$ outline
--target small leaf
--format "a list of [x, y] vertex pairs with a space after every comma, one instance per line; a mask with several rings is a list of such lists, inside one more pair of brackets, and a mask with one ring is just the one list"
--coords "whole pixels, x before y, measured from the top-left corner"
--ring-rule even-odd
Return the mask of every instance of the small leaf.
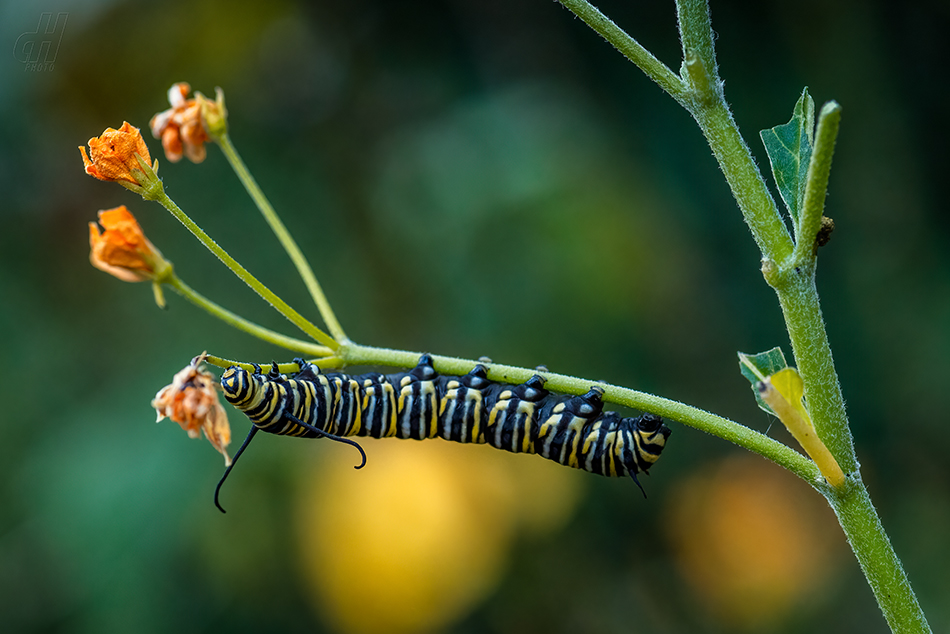
[[750, 382], [759, 407], [768, 413], [774, 414], [773, 410], [763, 401], [757, 388], [758, 383], [765, 380], [770, 376], [788, 367], [787, 363], [780, 348], [776, 347], [770, 350], [756, 354], [738, 353], [740, 369], [741, 374]]
[[806, 86], [794, 109], [792, 119], [787, 123], [760, 132], [760, 136], [768, 154], [774, 178], [780, 194], [796, 227], [803, 204], [807, 173], [814, 142], [815, 116], [815, 106]]

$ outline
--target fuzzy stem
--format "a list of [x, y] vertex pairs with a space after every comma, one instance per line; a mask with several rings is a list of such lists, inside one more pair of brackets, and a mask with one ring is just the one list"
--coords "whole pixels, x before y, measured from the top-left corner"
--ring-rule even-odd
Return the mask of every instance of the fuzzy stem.
[[[559, 392], [578, 395], [586, 393], [592, 386], [597, 385], [605, 390], [604, 400], [662, 416], [711, 434], [750, 450], [786, 468], [814, 486], [824, 483], [820, 473], [812, 461], [799, 453], [771, 438], [733, 421], [685, 404], [639, 391], [572, 376], [543, 372], [546, 388]], [[417, 363], [420, 353], [359, 345], [349, 343], [341, 346], [337, 352], [344, 366], [357, 365], [377, 365], [401, 367], [411, 367]], [[489, 378], [501, 382], [520, 383], [539, 373], [538, 370], [484, 362]], [[479, 362], [474, 360], [432, 355], [435, 368], [442, 373], [459, 375], [467, 373]]]
[[830, 172], [841, 114], [841, 107], [833, 101], [824, 105], [820, 113], [815, 138], [814, 147], [808, 167], [805, 191], [793, 259], [799, 265], [814, 258], [817, 253], [815, 238], [819, 230], [827, 193]]
[[[677, 0], [678, 18], [684, 56], [683, 67], [689, 86], [685, 91], [668, 78], [662, 84], [650, 54], [586, 2], [561, 0], [562, 4], [573, 11], [655, 80], [694, 116], [713, 151], [763, 257], [763, 274], [775, 289], [784, 314], [795, 357], [804, 385], [805, 397], [817, 431], [842, 469], [859, 479], [849, 427], [814, 284], [814, 259], [788, 267], [794, 248], [792, 238], [723, 97], [714, 53], [714, 39], [707, 0]], [[822, 483], [814, 485], [826, 495], [836, 512], [888, 623], [894, 632], [927, 632], [931, 631], [897, 558], [888, 541], [866, 490], [858, 479], [854, 492], [846, 495]], [[830, 166], [830, 152], [821, 173], [816, 170], [811, 201], [824, 200], [824, 190], [817, 187]], [[636, 44], [630, 53], [629, 41]]]
[[889, 626], [894, 634], [928, 634], [932, 632], [930, 627], [900, 562], [891, 544], [859, 473], [855, 473], [853, 482], [842, 491], [835, 490], [827, 492], [826, 497], [834, 510]]

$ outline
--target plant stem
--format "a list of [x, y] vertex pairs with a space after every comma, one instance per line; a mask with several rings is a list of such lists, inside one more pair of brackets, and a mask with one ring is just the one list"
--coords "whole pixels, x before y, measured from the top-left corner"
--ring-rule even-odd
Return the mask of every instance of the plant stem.
[[214, 137], [237, 175], [294, 264], [320, 312], [333, 338], [338, 341], [343, 341], [347, 338], [311, 268], [307, 260], [249, 171], [233, 145], [228, 134], [225, 132]]
[[832, 353], [825, 328], [814, 278], [814, 267], [803, 266], [782, 273], [774, 287], [782, 309], [796, 365], [804, 383], [805, 400], [818, 434], [843, 470], [847, 473], [855, 471], [858, 467], [844, 402], [834, 364]]
[[187, 229], [244, 282], [290, 321], [310, 337], [332, 349], [336, 349], [338, 345], [336, 341], [298, 313], [252, 275], [213, 240], [162, 191], [154, 199], [161, 204], [184, 225]]
[[174, 290], [189, 301], [230, 325], [236, 328], [263, 340], [286, 349], [317, 357], [324, 357], [332, 354], [332, 350], [327, 347], [314, 344], [310, 342], [289, 337], [258, 325], [243, 318], [213, 302], [195, 291], [181, 280], [178, 276], [173, 274], [166, 282]]
[[796, 238], [796, 243], [793, 259], [795, 263], [806, 263], [816, 256], [815, 238], [819, 230], [827, 193], [830, 172], [841, 114], [841, 107], [833, 101], [824, 105], [820, 113], [815, 138], [814, 147], [808, 167], [804, 198]]
[[[689, 79], [686, 92], [657, 69], [652, 56], [587, 2], [561, 0], [562, 4], [573, 11], [635, 63], [694, 116], [715, 155], [763, 257], [763, 274], [775, 289], [782, 308], [798, 368], [803, 380], [805, 396], [815, 427], [840, 466], [855, 479], [852, 486], [837, 490], [822, 483], [816, 486], [831, 503], [890, 627], [895, 632], [930, 632], [929, 627], [860, 478], [844, 404], [824, 326], [814, 280], [814, 258], [790, 260], [795, 246], [786, 226], [723, 97], [716, 62], [707, 0], [677, 0], [678, 18], [684, 56], [684, 77]], [[837, 124], [837, 112], [830, 112], [826, 158], [809, 173], [810, 192], [806, 195], [813, 207], [823, 206], [825, 187]], [[809, 243], [798, 248], [813, 248]]]
[[876, 597], [888, 625], [895, 634], [926, 634], [932, 631], [912, 589], [910, 583], [881, 523], [878, 515], [859, 473], [855, 473], [855, 481], [843, 491], [829, 491], [826, 497], [836, 514], [854, 553]]
[[[771, 438], [733, 421], [685, 404], [639, 391], [572, 376], [543, 372], [546, 379], [545, 387], [553, 391], [579, 395], [586, 393], [592, 386], [597, 385], [605, 390], [604, 400], [662, 416], [722, 438], [756, 453], [786, 468], [814, 486], [819, 486], [824, 482], [815, 463], [799, 453]], [[337, 351], [343, 365], [377, 365], [401, 367], [413, 367], [417, 362], [421, 353], [357, 345], [351, 342], [341, 346]], [[491, 363], [483, 363], [488, 370], [488, 376], [493, 380], [510, 383], [520, 383], [539, 373], [537, 370]], [[474, 360], [432, 355], [435, 367], [441, 373], [459, 375], [467, 373], [479, 362]]]
[[748, 146], [740, 133], [724, 100], [718, 100], [711, 105], [694, 108], [691, 112], [704, 134], [723, 172], [748, 226], [764, 258], [777, 262], [783, 261], [792, 253], [793, 243], [776, 205], [755, 163]]

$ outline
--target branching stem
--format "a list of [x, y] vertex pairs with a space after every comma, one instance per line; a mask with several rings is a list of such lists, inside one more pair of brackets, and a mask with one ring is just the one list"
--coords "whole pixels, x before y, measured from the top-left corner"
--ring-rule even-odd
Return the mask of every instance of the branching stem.
[[247, 168], [230, 139], [229, 134], [225, 132], [214, 137], [238, 177], [294, 264], [323, 318], [333, 338], [337, 341], [343, 341], [347, 338], [311, 268], [309, 263]]

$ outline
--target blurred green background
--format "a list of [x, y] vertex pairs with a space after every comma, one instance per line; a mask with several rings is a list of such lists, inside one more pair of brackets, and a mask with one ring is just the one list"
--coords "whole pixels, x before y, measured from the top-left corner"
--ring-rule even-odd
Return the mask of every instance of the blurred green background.
[[[248, 318], [295, 335], [291, 327], [238, 282], [160, 207], [83, 174], [77, 145], [126, 120], [143, 129], [170, 196], [240, 261], [293, 305], [314, 315], [304, 289], [216, 147], [201, 165], [167, 163], [146, 128], [172, 82], [185, 81], [206, 94], [226, 90], [233, 141], [306, 252], [349, 335], [361, 343], [496, 360], [610, 381], [692, 403], [793, 443], [779, 424], [757, 409], [734, 355], [788, 345], [776, 300], [760, 276], [757, 252], [709, 150], [688, 115], [556, 2], [530, 0], [269, 2], [202, 0], [161, 2], [0, 2], [0, 215], [0, 393], [0, 630], [7, 632], [579, 632], [885, 632], [886, 625], [830, 511], [816, 493], [765, 461], [678, 424], [642, 499], [632, 484], [542, 465], [541, 459], [443, 443], [369, 442], [366, 473], [353, 473], [350, 448], [259, 437], [224, 489], [225, 516], [212, 507], [212, 491], [223, 469], [219, 455], [167, 421], [156, 426], [148, 401], [197, 352], [264, 362], [289, 355], [219, 324], [172, 294], [166, 312], [155, 308], [148, 285], [123, 284], [88, 265], [87, 225], [99, 210], [126, 203], [186, 282]], [[818, 284], [865, 479], [934, 630], [950, 631], [950, 482], [947, 386], [950, 381], [950, 224], [946, 205], [949, 5], [945, 2], [772, 2], [715, 2], [711, 10], [727, 97], [761, 167], [768, 165], [757, 131], [787, 121], [804, 84], [819, 103], [835, 98], [845, 108], [826, 210], [838, 227], [820, 256]], [[599, 6], [674, 69], [679, 66], [674, 3], [608, 1]], [[44, 13], [69, 13], [53, 68], [30, 69], [14, 50]], [[246, 419], [231, 415], [236, 441], [247, 431]]]

